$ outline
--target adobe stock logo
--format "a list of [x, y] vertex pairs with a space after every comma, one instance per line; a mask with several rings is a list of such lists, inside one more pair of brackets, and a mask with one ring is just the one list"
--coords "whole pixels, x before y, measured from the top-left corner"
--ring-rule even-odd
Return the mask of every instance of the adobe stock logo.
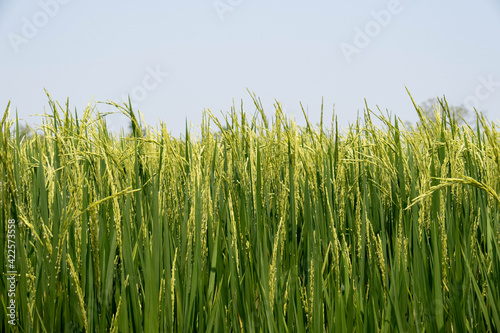
[[60, 12], [61, 6], [67, 4], [72, 0], [42, 0], [38, 2], [40, 10], [36, 11], [30, 18], [22, 17], [22, 22], [20, 34], [13, 32], [8, 32], [7, 37], [15, 53], [19, 52], [21, 46], [27, 44], [37, 36], [41, 29], [47, 26], [51, 18], [55, 17]]
[[221, 21], [224, 21], [226, 12], [233, 12], [236, 8], [242, 4], [243, 0], [213, 0], [213, 5]]
[[498, 88], [500, 88], [500, 81], [494, 81], [493, 74], [489, 74], [487, 78], [480, 76], [478, 78], [479, 83], [476, 87], [473, 95], [469, 95], [464, 99], [463, 104], [468, 107], [471, 108], [477, 107], [480, 101], [484, 101], [488, 99], [493, 95], [494, 95]]
[[[385, 9], [377, 11], [374, 10], [370, 11], [370, 15], [373, 19], [366, 23], [363, 28], [355, 25], [354, 30], [355, 34], [351, 43], [345, 42], [340, 43], [340, 48], [347, 62], [351, 64], [353, 56], [361, 53], [363, 49], [364, 49], [370, 45], [373, 39], [380, 35], [384, 28], [388, 27], [392, 21], [393, 17], [403, 12], [404, 8], [400, 0], [389, 0]], [[406, 0], [409, 2], [413, 0]]]
[[116, 103], [120, 105], [123, 101], [127, 101], [129, 97], [134, 108], [137, 108], [138, 104], [144, 101], [148, 97], [149, 93], [157, 89], [164, 81], [169, 75], [169, 73], [163, 71], [160, 67], [160, 65], [156, 65], [155, 69], [148, 65], [145, 69], [146, 73], [140, 82], [132, 87], [128, 92], [128, 94], [124, 94], [120, 96], [120, 101]]

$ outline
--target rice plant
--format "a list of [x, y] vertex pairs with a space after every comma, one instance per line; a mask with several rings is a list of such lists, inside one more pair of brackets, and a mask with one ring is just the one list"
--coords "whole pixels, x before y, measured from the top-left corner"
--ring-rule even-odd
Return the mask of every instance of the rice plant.
[[235, 109], [219, 118], [206, 111], [199, 132], [186, 131], [181, 137], [173, 137], [163, 122], [156, 128], [144, 127], [144, 122], [128, 103], [114, 106], [131, 120], [132, 135], [109, 133], [105, 118], [92, 104], [80, 115], [48, 97], [51, 112], [45, 115], [40, 135], [21, 137], [17, 117], [11, 118], [8, 105], [1, 122], [0, 153], [0, 227], [3, 242], [0, 266], [6, 267], [8, 219], [16, 220], [16, 325], [9, 324], [6, 268], [0, 280], [1, 330], [7, 332], [468, 332], [495, 332], [500, 330], [500, 136], [497, 126], [478, 113], [475, 128], [457, 123], [444, 100], [440, 101], [443, 112], [431, 120], [415, 105], [421, 121], [407, 129], [399, 119], [365, 110], [364, 117], [342, 131], [335, 118], [313, 126], [304, 114], [306, 126], [299, 126], [284, 114], [279, 103], [275, 104], [275, 116], [269, 121], [258, 98], [253, 96], [257, 113], [253, 116]]

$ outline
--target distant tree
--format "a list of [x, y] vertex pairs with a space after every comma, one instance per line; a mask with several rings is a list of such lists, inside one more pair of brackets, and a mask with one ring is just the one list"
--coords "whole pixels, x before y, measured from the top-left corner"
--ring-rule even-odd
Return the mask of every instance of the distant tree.
[[[128, 128], [128, 132], [127, 136], [130, 138], [131, 138], [135, 136], [134, 131], [134, 127], [132, 121], [129, 124]], [[146, 137], [146, 129], [147, 128], [143, 127], [139, 129], [142, 131], [142, 136], [145, 137]]]
[[405, 125], [407, 129], [410, 129], [412, 127], [413, 123], [411, 121], [407, 120], [406, 120], [402, 123], [404, 123], [404, 127]]
[[[440, 102], [437, 98], [429, 98], [424, 102], [420, 104], [421, 109], [423, 110], [427, 117], [433, 121], [437, 120], [436, 119], [436, 112], [443, 114], [443, 109]], [[470, 123], [473, 113], [463, 105], [453, 106], [455, 105], [448, 105], [451, 114], [455, 116], [459, 125], [463, 125], [465, 122]], [[446, 103], [442, 100], [441, 101], [442, 103]]]
[[[43, 139], [45, 135], [43, 131], [39, 129], [35, 129], [32, 127], [26, 122], [23, 124], [20, 120], [19, 122], [19, 136], [20, 140], [27, 139], [25, 140], [36, 138], [38, 137]], [[16, 125], [14, 124], [15, 125], [11, 127], [12, 138], [16, 138]]]
[[[25, 124], [19, 123], [19, 138], [22, 140], [24, 138], [28, 139], [33, 137], [34, 136], [40, 135], [43, 136], [43, 134], [40, 134], [35, 131], [26, 123]], [[12, 132], [12, 134], [15, 138], [16, 134], [16, 129], [14, 125]]]
[[20, 125], [19, 128], [19, 135], [20, 139], [24, 138], [25, 137], [30, 137], [32, 136], [32, 132], [28, 125]]

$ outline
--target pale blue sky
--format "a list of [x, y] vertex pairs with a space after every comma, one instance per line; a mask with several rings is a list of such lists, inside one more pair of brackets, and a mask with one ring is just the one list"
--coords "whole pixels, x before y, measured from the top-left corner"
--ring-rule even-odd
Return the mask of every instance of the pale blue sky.
[[[242, 98], [247, 112], [253, 113], [255, 109], [247, 92], [247, 88], [259, 95], [269, 116], [274, 113], [272, 105], [275, 98], [283, 104], [286, 113], [303, 123], [299, 102], [304, 104], [313, 123], [319, 122], [321, 100], [324, 96], [326, 115], [330, 118], [333, 105], [341, 125], [354, 121], [357, 113], [363, 111], [365, 97], [370, 108], [387, 109], [404, 120], [415, 121], [416, 115], [405, 89], [407, 85], [417, 102], [445, 94], [451, 104], [469, 103], [486, 112], [491, 120], [500, 120], [500, 4], [498, 0], [454, 1], [398, 0], [380, 1], [280, 1], [246, 0], [110, 1], [48, 0], [27, 2], [3, 0], [0, 4], [0, 109], [4, 109], [8, 101], [29, 124], [39, 123], [39, 119], [28, 115], [42, 112], [48, 106], [43, 87], [56, 99], [63, 103], [68, 96], [72, 106], [81, 111], [93, 97], [96, 101], [117, 100], [129, 93], [148, 124], [155, 125], [160, 119], [166, 122], [168, 130], [176, 135], [184, 130], [186, 120], [199, 125], [204, 108], [209, 108], [217, 115], [230, 109], [233, 99], [239, 107]], [[110, 128], [116, 130], [128, 124], [123, 116], [110, 117]], [[346, 57], [345, 53], [348, 48], [358, 50]], [[110, 110], [101, 104], [100, 111]], [[369, 34], [360, 38], [359, 31]]]

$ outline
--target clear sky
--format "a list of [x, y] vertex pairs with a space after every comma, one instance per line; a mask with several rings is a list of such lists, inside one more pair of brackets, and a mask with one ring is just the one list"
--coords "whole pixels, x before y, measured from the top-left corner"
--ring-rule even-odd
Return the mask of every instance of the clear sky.
[[[43, 88], [62, 103], [69, 97], [71, 105], [81, 112], [90, 101], [120, 100], [129, 94], [148, 124], [155, 125], [160, 119], [166, 122], [168, 130], [177, 135], [184, 130], [186, 120], [199, 125], [204, 108], [208, 108], [216, 114], [229, 111], [234, 100], [238, 107], [243, 99], [245, 111], [253, 114], [255, 110], [246, 88], [261, 98], [268, 115], [274, 114], [274, 98], [281, 102], [286, 113], [303, 123], [299, 102], [303, 103], [313, 123], [319, 122], [321, 101], [324, 97], [326, 115], [330, 118], [334, 104], [341, 126], [354, 121], [358, 112], [363, 112], [365, 97], [370, 108], [388, 110], [403, 120], [416, 121], [417, 117], [404, 86], [409, 89], [418, 104], [432, 97], [445, 95], [451, 105], [468, 104], [486, 112], [491, 121], [500, 119], [500, 2], [496, 0], [441, 0], [338, 1], [252, 0], [101, 1], [58, 0], [26, 1], [2, 0], [0, 4], [0, 108], [4, 109], [10, 99], [12, 111], [18, 110], [20, 117], [32, 124], [41, 122], [31, 114], [43, 113], [48, 104]], [[117, 130], [128, 125], [124, 116], [111, 116], [109, 128]], [[105, 105], [98, 106], [99, 110], [108, 111]]]

